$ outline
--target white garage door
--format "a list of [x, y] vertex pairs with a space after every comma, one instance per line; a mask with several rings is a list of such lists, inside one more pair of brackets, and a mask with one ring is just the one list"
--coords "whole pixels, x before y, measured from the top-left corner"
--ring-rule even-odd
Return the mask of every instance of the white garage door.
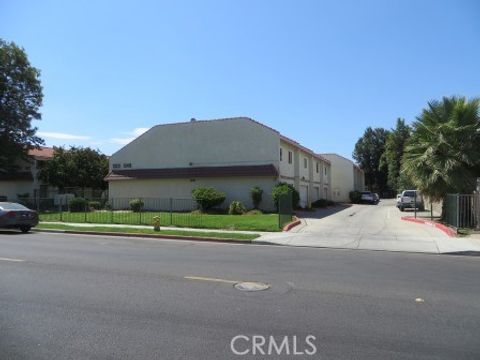
[[308, 196], [308, 187], [303, 185], [301, 185], [299, 195], [300, 193], [300, 205], [303, 209], [304, 208], [307, 206]]

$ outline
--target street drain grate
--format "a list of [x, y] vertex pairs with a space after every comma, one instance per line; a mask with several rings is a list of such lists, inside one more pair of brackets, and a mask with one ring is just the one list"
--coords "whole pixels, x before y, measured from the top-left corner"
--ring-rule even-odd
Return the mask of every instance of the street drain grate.
[[241, 291], [246, 291], [250, 292], [257, 291], [261, 291], [266, 290], [270, 288], [270, 285], [265, 283], [257, 282], [239, 282], [234, 285], [234, 288]]

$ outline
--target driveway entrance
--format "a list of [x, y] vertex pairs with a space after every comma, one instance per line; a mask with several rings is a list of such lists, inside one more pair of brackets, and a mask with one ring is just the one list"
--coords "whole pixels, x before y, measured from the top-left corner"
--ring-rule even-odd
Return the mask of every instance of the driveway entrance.
[[319, 209], [314, 212], [306, 212], [298, 214], [302, 221], [301, 225], [292, 229], [289, 233], [263, 235], [258, 241], [285, 245], [357, 249], [439, 253], [461, 251], [480, 251], [480, 242], [475, 240], [460, 238], [451, 238], [439, 230], [433, 227], [401, 220], [402, 216], [414, 215], [407, 212], [401, 213], [395, 206], [395, 200], [383, 200], [377, 205], [364, 205], [340, 206], [324, 209]]

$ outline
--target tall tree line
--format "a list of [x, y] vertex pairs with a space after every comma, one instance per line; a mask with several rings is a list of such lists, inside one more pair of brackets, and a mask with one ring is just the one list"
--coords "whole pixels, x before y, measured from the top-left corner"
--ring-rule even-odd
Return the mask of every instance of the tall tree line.
[[398, 118], [395, 128], [388, 130], [381, 128], [367, 128], [355, 146], [353, 157], [365, 172], [366, 184], [369, 189], [381, 192], [390, 189], [398, 192], [410, 188], [420, 189], [424, 195], [434, 200], [441, 200], [449, 193], [471, 193], [475, 188], [476, 182], [480, 175], [480, 100], [476, 98], [470, 100], [464, 97], [452, 96], [429, 102], [411, 125], [406, 124], [404, 119]]

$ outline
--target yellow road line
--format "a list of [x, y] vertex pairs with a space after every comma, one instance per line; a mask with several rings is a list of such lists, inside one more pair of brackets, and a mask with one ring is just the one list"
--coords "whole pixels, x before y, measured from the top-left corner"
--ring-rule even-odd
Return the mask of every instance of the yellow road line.
[[24, 262], [25, 260], [20, 259], [6, 258], [0, 257], [0, 261], [4, 261], [17, 262]]
[[203, 281], [218, 282], [222, 283], [235, 284], [239, 282], [240, 281], [234, 281], [225, 279], [215, 278], [206, 277], [192, 276], [185, 276], [184, 278], [188, 280], [196, 280]]

